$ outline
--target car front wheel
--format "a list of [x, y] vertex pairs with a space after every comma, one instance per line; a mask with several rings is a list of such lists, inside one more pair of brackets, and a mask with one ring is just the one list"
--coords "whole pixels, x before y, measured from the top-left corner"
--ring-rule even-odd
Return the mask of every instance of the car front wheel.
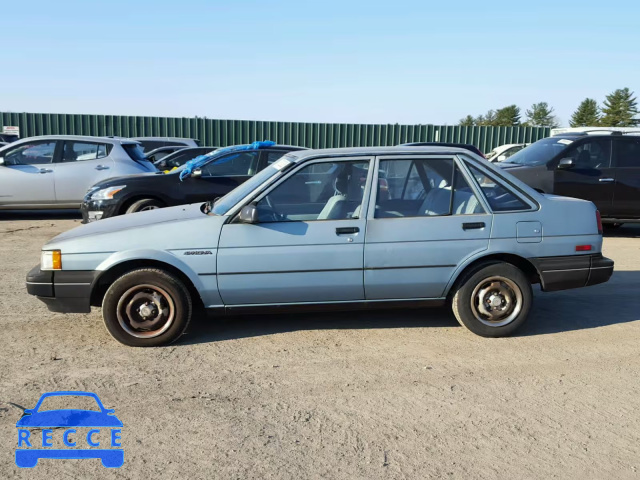
[[128, 346], [145, 347], [167, 345], [177, 340], [187, 330], [192, 314], [192, 301], [188, 290], [182, 281], [168, 272], [158, 269], [139, 269], [127, 273], [118, 278], [108, 289], [102, 303], [102, 312], [106, 328], [115, 339]]
[[486, 337], [498, 337], [510, 335], [526, 321], [531, 307], [533, 295], [530, 281], [522, 271], [513, 265], [506, 263], [493, 263], [484, 266], [470, 273], [463, 279], [452, 300], [452, 309], [459, 323], [478, 335]]
[[134, 213], [144, 211], [162, 208], [165, 206], [162, 202], [156, 199], [141, 199], [131, 204], [126, 210], [126, 214]]

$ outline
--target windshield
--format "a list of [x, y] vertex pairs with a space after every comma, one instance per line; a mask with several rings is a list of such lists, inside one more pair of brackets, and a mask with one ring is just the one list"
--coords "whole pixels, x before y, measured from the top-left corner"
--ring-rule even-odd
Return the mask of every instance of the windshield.
[[542, 165], [547, 163], [558, 154], [567, 148], [573, 141], [566, 138], [552, 137], [540, 140], [514, 154], [502, 163], [523, 165], [528, 166], [533, 166]]
[[281, 173], [282, 167], [278, 168], [274, 164], [267, 167], [251, 178], [215, 202], [211, 212], [217, 215], [224, 215], [241, 200], [262, 184], [273, 177]]

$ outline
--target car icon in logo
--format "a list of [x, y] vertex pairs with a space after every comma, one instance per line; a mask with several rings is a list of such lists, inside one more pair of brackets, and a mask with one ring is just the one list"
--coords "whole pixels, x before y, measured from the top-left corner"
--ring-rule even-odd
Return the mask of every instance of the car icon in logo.
[[[114, 409], [106, 409], [95, 393], [79, 391], [57, 391], [43, 394], [33, 409], [25, 409], [24, 414], [16, 424], [18, 431], [18, 445], [15, 456], [16, 466], [23, 468], [35, 467], [40, 458], [71, 459], [100, 458], [104, 467], [115, 468], [122, 466], [124, 459], [123, 450], [120, 443], [122, 423], [114, 414]], [[44, 410], [40, 411], [42, 404], [48, 397], [89, 397], [95, 400], [100, 410], [70, 409]], [[65, 429], [61, 437], [57, 434], [54, 440], [53, 429]], [[79, 433], [77, 428], [89, 428], [86, 434]], [[67, 448], [56, 448], [55, 441], [61, 441], [59, 446]], [[104, 448], [107, 444], [110, 448]]]

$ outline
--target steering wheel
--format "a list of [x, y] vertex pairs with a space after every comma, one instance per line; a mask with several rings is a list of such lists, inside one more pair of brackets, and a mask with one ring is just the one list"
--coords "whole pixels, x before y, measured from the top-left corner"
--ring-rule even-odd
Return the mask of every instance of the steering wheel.
[[265, 205], [259, 206], [259, 213], [259, 217], [261, 221], [270, 222], [278, 222], [287, 220], [286, 216], [277, 212], [275, 208], [268, 195], [263, 198]]

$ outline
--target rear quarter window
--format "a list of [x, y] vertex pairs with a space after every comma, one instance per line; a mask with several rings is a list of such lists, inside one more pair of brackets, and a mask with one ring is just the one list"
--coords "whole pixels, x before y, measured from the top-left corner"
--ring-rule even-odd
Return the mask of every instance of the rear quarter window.
[[509, 189], [472, 165], [466, 164], [483, 193], [493, 212], [505, 212], [530, 210], [531, 207]]

